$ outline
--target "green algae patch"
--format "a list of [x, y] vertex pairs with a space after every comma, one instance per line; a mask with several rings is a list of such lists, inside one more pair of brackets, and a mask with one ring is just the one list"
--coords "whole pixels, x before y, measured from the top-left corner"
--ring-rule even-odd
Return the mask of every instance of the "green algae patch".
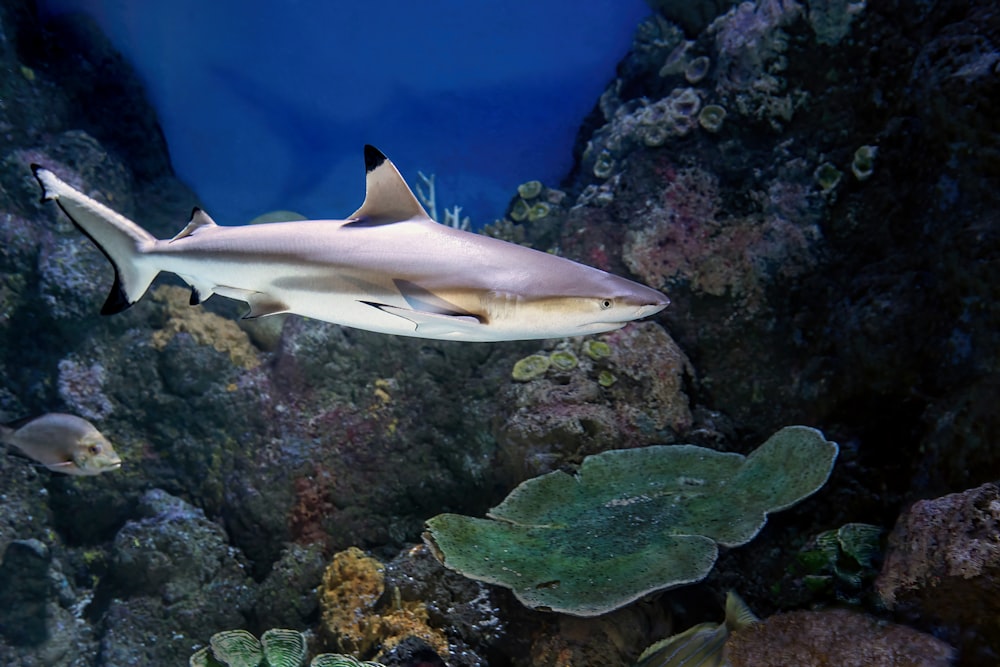
[[424, 539], [444, 565], [468, 577], [510, 588], [527, 607], [593, 617], [617, 609], [647, 594], [702, 580], [715, 564], [719, 546], [734, 547], [747, 543], [763, 528], [768, 513], [787, 508], [822, 488], [831, 471], [839, 449], [816, 429], [794, 425], [781, 430], [748, 456], [721, 452], [692, 445], [671, 445], [609, 451], [585, 458], [575, 476], [559, 471], [523, 482], [483, 519], [445, 513], [429, 519]]

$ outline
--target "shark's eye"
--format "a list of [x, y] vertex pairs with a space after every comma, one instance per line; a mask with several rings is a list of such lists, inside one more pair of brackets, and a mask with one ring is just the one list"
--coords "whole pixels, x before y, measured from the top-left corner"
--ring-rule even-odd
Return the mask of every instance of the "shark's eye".
[[599, 305], [602, 310], [606, 310], [610, 308], [614, 305], [614, 301], [608, 298], [601, 300]]

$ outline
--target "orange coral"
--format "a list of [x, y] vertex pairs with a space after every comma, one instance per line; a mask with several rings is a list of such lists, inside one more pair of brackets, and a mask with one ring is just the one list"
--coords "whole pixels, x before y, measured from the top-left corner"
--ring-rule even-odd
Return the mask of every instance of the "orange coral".
[[448, 655], [448, 643], [443, 631], [429, 626], [427, 608], [419, 601], [402, 601], [396, 588], [392, 596], [385, 596], [384, 564], [355, 547], [351, 547], [336, 554], [325, 572], [320, 592], [323, 631], [339, 651], [366, 656], [378, 652], [376, 658], [409, 637], [419, 637], [440, 655]]

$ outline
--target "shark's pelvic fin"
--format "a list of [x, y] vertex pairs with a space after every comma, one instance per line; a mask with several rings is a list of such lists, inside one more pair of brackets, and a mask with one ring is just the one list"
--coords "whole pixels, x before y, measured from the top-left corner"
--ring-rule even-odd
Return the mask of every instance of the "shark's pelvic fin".
[[185, 228], [170, 240], [171, 243], [180, 239], [190, 236], [199, 230], [205, 228], [217, 226], [213, 219], [206, 213], [201, 208], [195, 207], [192, 212], [190, 220]]
[[44, 200], [54, 200], [71, 220], [106, 256], [115, 269], [115, 279], [108, 297], [101, 310], [101, 314], [108, 315], [123, 311], [141, 298], [160, 270], [144, 259], [144, 255], [156, 242], [155, 238], [132, 221], [66, 184], [50, 171], [33, 163], [32, 170], [42, 188]]
[[431, 219], [408, 186], [394, 165], [377, 149], [370, 145], [365, 145], [364, 150], [366, 170], [366, 196], [362, 205], [349, 219], [348, 225], [365, 226], [387, 224], [414, 219]]
[[209, 292], [229, 298], [246, 302], [250, 309], [241, 319], [254, 319], [270, 315], [290, 312], [288, 305], [268, 293], [222, 285], [216, 285]]
[[260, 292], [248, 292], [244, 298], [249, 306], [249, 311], [242, 319], [253, 319], [288, 312], [289, 308], [286, 304], [268, 294]]

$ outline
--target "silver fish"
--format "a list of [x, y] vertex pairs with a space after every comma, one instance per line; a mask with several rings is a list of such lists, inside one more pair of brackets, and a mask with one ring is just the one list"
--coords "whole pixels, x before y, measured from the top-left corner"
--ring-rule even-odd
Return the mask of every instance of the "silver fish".
[[47, 169], [31, 165], [46, 199], [55, 200], [72, 221], [103, 251], [115, 268], [115, 282], [101, 313], [119, 313], [140, 299], [161, 270], [177, 274], [192, 287], [192, 305], [217, 294], [249, 303], [249, 318], [287, 312], [377, 332], [442, 340], [495, 341], [565, 337], [615, 330], [629, 322], [661, 311], [670, 300], [658, 291], [629, 280], [557, 256], [436, 223], [428, 215], [392, 163], [377, 148], [365, 146], [366, 196], [362, 207], [346, 220], [307, 220], [220, 227], [203, 211], [196, 208], [187, 226], [171, 240], [159, 240], [133, 222], [68, 185]]
[[0, 441], [13, 447], [29, 458], [56, 472], [72, 475], [91, 476], [119, 468], [123, 462], [109, 441], [89, 421], [74, 415], [59, 413], [48, 413], [21, 423], [0, 426]]
[[685, 631], [650, 645], [640, 656], [635, 667], [720, 667], [725, 664], [724, 647], [731, 632], [756, 623], [758, 619], [740, 597], [731, 591], [726, 595], [725, 620], [722, 624], [708, 622], [696, 625]]

